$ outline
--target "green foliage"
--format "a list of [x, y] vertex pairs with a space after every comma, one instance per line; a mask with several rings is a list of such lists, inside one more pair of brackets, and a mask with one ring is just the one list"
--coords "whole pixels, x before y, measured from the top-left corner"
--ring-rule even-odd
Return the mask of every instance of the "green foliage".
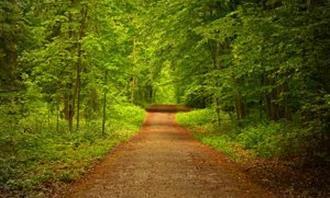
[[212, 123], [214, 119], [214, 117], [213, 119], [214, 114], [211, 109], [203, 109], [199, 110], [195, 110], [188, 113], [178, 113], [177, 118], [178, 122], [183, 124], [187, 126], [192, 126], [194, 125], [199, 126], [204, 125], [207, 123], [213, 124]]
[[[308, 159], [318, 158], [329, 159], [329, 81], [330, 21], [330, 0], [320, 1], [285, 0], [281, 1], [211, 0], [204, 1], [192, 0], [122, 1], [118, 0], [44, 1], [2, 0], [0, 5], [0, 155], [2, 172], [0, 182], [11, 188], [31, 188], [47, 178], [60, 178], [64, 181], [69, 181], [80, 175], [66, 167], [60, 174], [41, 168], [41, 178], [33, 179], [29, 175], [36, 174], [27, 167], [45, 167], [49, 161], [63, 159], [64, 151], [73, 156], [85, 155], [89, 159], [102, 155], [112, 145], [130, 135], [122, 131], [135, 131], [142, 119], [142, 111], [128, 104], [143, 106], [153, 103], [181, 103], [205, 109], [179, 116], [179, 121], [189, 126], [209, 131], [199, 137], [203, 142], [214, 145], [229, 153], [236, 153], [231, 148], [238, 145], [265, 157], [303, 154]], [[41, 159], [47, 159], [44, 165], [38, 164]], [[68, 156], [68, 167], [73, 166]]]
[[[177, 122], [182, 125], [192, 130], [194, 137], [201, 141], [203, 143], [211, 146], [216, 149], [221, 151], [232, 158], [238, 160], [240, 156], [236, 151], [237, 147], [237, 142], [235, 142], [233, 136], [227, 130], [233, 130], [231, 124], [228, 120], [224, 120], [219, 127], [216, 122], [216, 117], [215, 112], [211, 109], [202, 109], [200, 110], [196, 110], [186, 113], [178, 113], [176, 117]], [[229, 118], [225, 115], [222, 115], [223, 118]]]
[[0, 191], [20, 191], [24, 194], [30, 190], [34, 190], [44, 183], [57, 181], [68, 182], [77, 178], [95, 160], [100, 158], [118, 143], [127, 139], [138, 130], [144, 118], [144, 110], [132, 105], [144, 103], [147, 97], [142, 97], [130, 102], [131, 93], [136, 92], [135, 87], [142, 90], [145, 86], [138, 83], [133, 89], [132, 80], [135, 76], [144, 77], [148, 68], [143, 67], [133, 44], [133, 37], [136, 33], [137, 21], [132, 12], [136, 11], [137, 6], [129, 1], [65, 1], [61, 2], [51, 1], [6, 1], [0, 2], [0, 115], [0, 160]]
[[287, 153], [282, 153], [281, 150], [284, 149], [282, 143], [281, 145], [281, 141], [285, 141], [280, 131], [283, 130], [283, 129], [280, 124], [271, 124], [267, 125], [263, 125], [255, 126], [256, 127], [251, 126], [246, 128], [238, 135], [237, 139], [238, 141], [244, 148], [249, 149], [255, 150], [260, 156], [267, 157], [282, 156], [286, 154]]
[[154, 90], [155, 94], [154, 99], [154, 103], [161, 104], [174, 104], [177, 102], [176, 100], [174, 83], [172, 78], [173, 72], [170, 67], [170, 63], [164, 63], [167, 64], [162, 70], [160, 76], [160, 78], [157, 83], [153, 83], [155, 84], [155, 88]]
[[110, 122], [110, 128], [113, 128], [113, 130], [121, 129], [122, 130], [126, 130], [137, 131], [145, 117], [143, 109], [139, 108], [128, 103], [126, 104], [118, 104], [113, 106], [112, 109], [111, 113], [109, 114], [109, 118], [113, 120], [113, 122]]
[[290, 125], [286, 123], [267, 122], [256, 124], [253, 122], [248, 122], [243, 126], [238, 127], [236, 122], [230, 121], [224, 122], [221, 126], [217, 126], [216, 122], [212, 122], [212, 118], [216, 118], [214, 111], [207, 109], [197, 110], [186, 113], [181, 113], [177, 115], [177, 121], [184, 126], [186, 126], [194, 132], [195, 137], [204, 143], [220, 150], [235, 159], [239, 160], [245, 157], [246, 152], [242, 152], [242, 148], [254, 155], [267, 158], [284, 158], [288, 156], [294, 156], [301, 155], [301, 152], [305, 153], [310, 146], [315, 143], [312, 139], [307, 138], [310, 133], [298, 125], [300, 124]]
[[[41, 187], [46, 182], [69, 182], [76, 179], [89, 168], [93, 161], [100, 159], [112, 148], [121, 142], [126, 140], [137, 132], [144, 118], [144, 110], [128, 104], [124, 105], [113, 105], [112, 110], [117, 113], [112, 114], [109, 123], [115, 123], [108, 130], [106, 135], [102, 136], [96, 125], [90, 124], [83, 125], [78, 133], [70, 133], [66, 130], [56, 132], [56, 123], [39, 123], [43, 120], [47, 120], [47, 114], [43, 115], [39, 113], [36, 117], [33, 113], [20, 125], [18, 131], [13, 131], [9, 137], [6, 133], [0, 133], [1, 143], [0, 183], [3, 188], [13, 191], [18, 189], [25, 194], [33, 193], [33, 191]], [[30, 131], [23, 131], [28, 128]], [[64, 121], [61, 125], [65, 125]]]
[[192, 111], [188, 113], [180, 113], [177, 115], [177, 119], [179, 123], [181, 123], [185, 126], [193, 128], [199, 127], [205, 129], [207, 131], [218, 132], [214, 135], [219, 134], [228, 133], [233, 131], [235, 129], [229, 115], [225, 113], [221, 113], [220, 118], [220, 124], [219, 126], [216, 113], [213, 109], [209, 108], [206, 108], [208, 109], [201, 109]]
[[236, 148], [237, 148], [235, 142], [229, 136], [225, 135], [220, 135], [222, 136], [216, 135], [208, 135], [202, 134], [204, 135], [196, 134], [195, 137], [200, 140], [203, 144], [209, 145], [214, 148], [222, 152], [228, 156], [232, 159], [237, 160], [239, 160], [241, 156], [237, 153]]
[[[155, 35], [145, 41], [156, 55], [155, 59], [162, 63], [170, 61], [173, 68], [173, 79], [177, 80], [175, 84], [178, 101], [200, 108], [212, 108], [217, 114], [215, 120], [219, 123], [222, 111], [229, 114], [234, 127], [244, 126], [252, 121], [259, 126], [254, 133], [262, 135], [264, 130], [272, 134], [278, 124], [283, 128], [283, 121], [290, 127], [298, 123], [294, 128], [300, 128], [306, 136], [313, 137], [313, 143], [320, 146], [310, 147], [311, 152], [302, 151], [302, 155], [309, 154], [311, 159], [321, 150], [329, 150], [326, 142], [329, 138], [329, 112], [330, 107], [326, 100], [330, 90], [328, 80], [329, 73], [328, 69], [330, 62], [328, 56], [330, 35], [328, 29], [330, 23], [329, 16], [330, 5], [329, 1], [235, 1], [197, 1], [172, 0], [166, 1], [156, 1], [145, 18], [152, 27], [146, 29], [146, 35]], [[263, 128], [263, 123], [271, 121], [277, 122], [271, 127]], [[281, 139], [287, 131], [281, 129], [278, 138]], [[263, 144], [267, 144], [262, 139], [255, 138]], [[283, 153], [275, 150], [270, 153]], [[275, 139], [270, 141], [275, 142], [277, 137], [269, 137]], [[230, 130], [236, 134], [238, 130]]]

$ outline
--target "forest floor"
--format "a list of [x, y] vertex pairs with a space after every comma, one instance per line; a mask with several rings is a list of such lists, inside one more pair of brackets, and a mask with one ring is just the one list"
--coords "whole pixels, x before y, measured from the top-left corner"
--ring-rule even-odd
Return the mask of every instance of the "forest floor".
[[143, 125], [140, 132], [128, 142], [120, 145], [116, 148], [86, 176], [70, 186], [64, 197], [178, 197], [274, 197], [274, 195], [256, 184], [247, 176], [237, 164], [229, 159], [223, 154], [208, 147], [195, 140], [189, 132], [184, 128], [175, 123], [175, 112], [154, 112], [149, 112]]

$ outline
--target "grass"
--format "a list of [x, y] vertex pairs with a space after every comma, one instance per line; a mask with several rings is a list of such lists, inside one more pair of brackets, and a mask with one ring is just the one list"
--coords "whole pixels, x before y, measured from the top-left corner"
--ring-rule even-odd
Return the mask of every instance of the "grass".
[[111, 110], [110, 120], [107, 125], [107, 133], [103, 136], [100, 131], [101, 121], [97, 120], [82, 124], [81, 130], [73, 132], [63, 131], [58, 132], [50, 130], [55, 127], [46, 128], [40, 131], [33, 130], [29, 132], [16, 131], [9, 134], [11, 135], [3, 135], [9, 133], [1, 133], [0, 149], [0, 185], [3, 191], [22, 196], [33, 196], [48, 190], [45, 186], [46, 184], [67, 183], [77, 179], [90, 167], [92, 163], [102, 158], [115, 146], [122, 142], [127, 140], [138, 131], [141, 124], [144, 118], [144, 110], [131, 105], [114, 105]]
[[190, 129], [193, 133], [194, 137], [200, 141], [204, 144], [209, 145], [214, 148], [224, 153], [231, 158], [236, 160], [240, 158], [239, 152], [240, 148], [238, 144], [234, 141], [232, 136], [229, 135], [228, 131], [232, 132], [233, 128], [232, 129], [232, 124], [229, 120], [229, 116], [225, 115], [222, 115], [221, 126], [217, 126], [216, 121], [215, 113], [210, 109], [199, 109], [201, 110], [196, 110], [189, 112], [182, 113], [178, 113], [176, 117], [178, 123]]
[[223, 152], [235, 160], [243, 160], [247, 158], [261, 157], [266, 158], [278, 158], [300, 154], [306, 138], [305, 135], [304, 130], [291, 123], [275, 122], [266, 122], [254, 121], [253, 118], [248, 118], [240, 123], [234, 120], [230, 119], [230, 116], [226, 114], [221, 114], [221, 122], [219, 126], [216, 121], [216, 116], [213, 110], [209, 109], [202, 109], [184, 113], [178, 113], [176, 118], [179, 124], [189, 128], [193, 133], [195, 137], [203, 143]]

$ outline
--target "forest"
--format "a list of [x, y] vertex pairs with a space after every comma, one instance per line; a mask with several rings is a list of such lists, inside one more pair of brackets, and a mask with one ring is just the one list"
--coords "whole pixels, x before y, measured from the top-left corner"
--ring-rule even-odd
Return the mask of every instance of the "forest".
[[[144, 109], [152, 104], [179, 104], [191, 107], [192, 111], [177, 114], [176, 119], [179, 124], [190, 129], [196, 139], [224, 153], [237, 162], [243, 157], [284, 161], [292, 161], [300, 167], [327, 170], [330, 163], [329, 125], [330, 121], [330, 55], [330, 0], [108, 0], [0, 0], [0, 193], [7, 193], [14, 196], [36, 196], [64, 183], [70, 183], [80, 177], [95, 161], [100, 160], [116, 145], [131, 138], [139, 130], [146, 114]], [[330, 175], [329, 171], [321, 174]]]

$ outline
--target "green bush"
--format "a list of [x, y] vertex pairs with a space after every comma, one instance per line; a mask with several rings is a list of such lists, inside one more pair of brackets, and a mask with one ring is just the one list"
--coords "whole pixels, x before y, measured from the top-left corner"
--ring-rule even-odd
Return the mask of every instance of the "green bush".
[[235, 152], [235, 145], [231, 138], [229, 136], [225, 135], [195, 135], [201, 142], [207, 145], [209, 145], [216, 149], [221, 151], [232, 158], [232, 159], [236, 159], [238, 157], [236, 153]]
[[[101, 133], [101, 120], [91, 120], [81, 123], [81, 130], [70, 132], [66, 130], [66, 122], [61, 121], [61, 131], [56, 131], [56, 117], [49, 118], [47, 114], [39, 114], [39, 118], [35, 119], [36, 114], [32, 113], [26, 117], [21, 119], [19, 123], [15, 126], [15, 130], [10, 133], [0, 133], [0, 185], [2, 189], [9, 191], [18, 190], [24, 194], [28, 194], [32, 192], [45, 182], [49, 181], [56, 182], [69, 182], [77, 178], [85, 171], [92, 162], [103, 157], [113, 147], [119, 143], [126, 140], [138, 131], [144, 119], [144, 110], [138, 107], [128, 104], [114, 105], [109, 109], [106, 134], [103, 136]], [[25, 128], [29, 128], [29, 131], [24, 131]], [[44, 109], [39, 110], [44, 112]], [[2, 127], [1, 130], [6, 130]]]
[[201, 109], [199, 110], [195, 110], [188, 113], [178, 113], [177, 116], [177, 121], [182, 124], [188, 126], [200, 126], [204, 125], [213, 121], [213, 114], [211, 109]]
[[194, 128], [194, 129], [201, 128], [206, 129], [207, 132], [215, 133], [219, 134], [220, 133], [226, 133], [232, 130], [233, 127], [228, 115], [224, 113], [221, 113], [220, 118], [220, 125], [218, 125], [216, 115], [213, 109], [207, 108], [208, 109], [203, 109], [195, 110], [190, 112], [180, 113], [177, 114], [176, 118], [178, 122], [179, 123], [187, 127]]
[[[240, 154], [241, 149], [244, 149], [253, 155], [267, 158], [276, 157], [286, 157], [292, 155], [297, 155], [302, 152], [302, 148], [306, 143], [308, 133], [298, 125], [294, 123], [276, 122], [263, 122], [255, 125], [252, 118], [241, 121], [245, 124], [239, 124], [238, 122], [227, 119], [222, 119], [222, 124], [218, 127], [215, 121], [214, 123], [215, 115], [214, 111], [207, 109], [200, 110], [197, 110], [186, 113], [181, 113], [177, 114], [177, 121], [181, 124], [191, 129], [197, 139], [198, 139], [203, 143], [211, 146], [225, 153], [233, 158], [238, 159]], [[230, 116], [221, 115], [222, 118], [227, 118]]]
[[201, 110], [196, 110], [189, 112], [182, 113], [178, 113], [176, 117], [177, 122], [182, 125], [191, 129], [193, 133], [194, 137], [203, 143], [209, 145], [214, 148], [223, 152], [228, 155], [234, 159], [238, 157], [235, 152], [236, 149], [235, 142], [233, 142], [232, 138], [226, 129], [230, 127], [229, 116], [221, 113], [221, 118], [222, 118], [220, 127], [217, 125], [215, 112], [211, 109], [199, 109]]
[[280, 124], [276, 123], [271, 123], [266, 125], [262, 124], [255, 126], [249, 126], [241, 130], [241, 132], [237, 137], [237, 141], [245, 148], [254, 150], [258, 154], [265, 157], [270, 157], [274, 155], [279, 155], [280, 143], [279, 141], [282, 139], [280, 135], [280, 130], [281, 132], [282, 127]]

